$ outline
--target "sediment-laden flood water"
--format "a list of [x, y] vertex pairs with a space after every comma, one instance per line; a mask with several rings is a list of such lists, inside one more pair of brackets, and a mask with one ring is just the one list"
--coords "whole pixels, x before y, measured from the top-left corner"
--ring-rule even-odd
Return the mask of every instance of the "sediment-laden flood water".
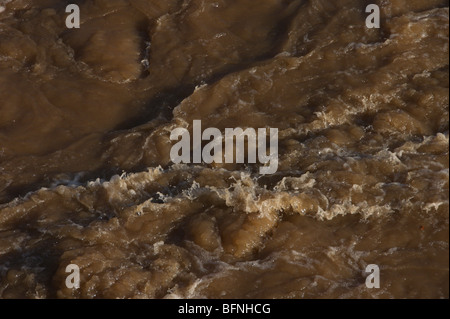
[[[440, 0], [372, 0], [380, 9], [380, 28], [367, 28], [366, 0], [86, 0], [82, 1], [30, 0], [0, 0], [0, 298], [449, 298], [449, 2]], [[203, 128], [274, 128], [278, 129], [278, 166], [275, 174], [260, 175], [260, 164], [174, 163], [169, 156], [174, 143], [169, 136], [176, 127], [193, 131], [194, 120], [201, 120]], [[70, 2], [80, 6], [81, 28], [67, 29], [65, 8]], [[380, 289], [366, 287], [367, 265], [377, 265], [380, 270]], [[66, 266], [73, 264], [80, 268], [80, 288], [68, 288]]]

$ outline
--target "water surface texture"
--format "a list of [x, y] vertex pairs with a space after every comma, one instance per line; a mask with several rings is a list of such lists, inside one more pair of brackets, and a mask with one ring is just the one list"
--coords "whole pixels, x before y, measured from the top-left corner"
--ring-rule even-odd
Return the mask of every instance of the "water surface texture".
[[[449, 298], [449, 2], [439, 0], [103, 0], [0, 0], [0, 298]], [[203, 128], [279, 128], [279, 167], [275, 175], [259, 175], [260, 164], [172, 164], [170, 132], [179, 126], [192, 131], [193, 120], [201, 120]], [[67, 29], [65, 8], [70, 2], [80, 5], [81, 28]], [[367, 28], [365, 8], [370, 2], [380, 6], [381, 28]], [[365, 268], [372, 263], [380, 267], [380, 289], [367, 289]], [[80, 266], [80, 289], [70, 289], [65, 285], [68, 264]]]

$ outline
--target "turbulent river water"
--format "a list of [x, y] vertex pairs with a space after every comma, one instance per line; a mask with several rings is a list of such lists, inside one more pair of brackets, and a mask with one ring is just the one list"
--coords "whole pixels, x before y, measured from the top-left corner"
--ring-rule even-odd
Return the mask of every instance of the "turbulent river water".
[[[0, 298], [449, 298], [449, 2], [438, 0], [87, 0], [0, 0]], [[169, 136], [176, 127], [192, 131], [193, 120], [201, 120], [203, 128], [278, 128], [279, 165], [275, 174], [260, 175], [260, 164], [174, 164], [169, 156], [174, 143]], [[67, 29], [65, 7], [71, 2], [80, 6], [81, 27]], [[366, 6], [371, 3], [380, 6], [380, 28], [367, 28]], [[380, 268], [380, 289], [366, 286], [366, 266], [373, 264]], [[71, 263], [80, 268], [80, 289], [68, 288], [66, 268]]]

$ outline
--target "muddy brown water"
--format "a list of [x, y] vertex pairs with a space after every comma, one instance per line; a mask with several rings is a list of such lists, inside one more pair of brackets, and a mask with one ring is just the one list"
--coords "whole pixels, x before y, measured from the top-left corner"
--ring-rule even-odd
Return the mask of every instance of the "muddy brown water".
[[[0, 298], [449, 298], [449, 183], [448, 0], [394, 0], [390, 1], [330, 0], [107, 0], [63, 1], [49, 0], [0, 0]], [[193, 120], [201, 120], [204, 128], [279, 128], [279, 166], [276, 174], [260, 176], [257, 165], [209, 164], [172, 164], [170, 132], [179, 126], [192, 130]], [[65, 8], [71, 2], [81, 6], [81, 29], [67, 29]], [[381, 28], [367, 29], [365, 7], [372, 2], [381, 8]], [[68, 289], [65, 283], [69, 263], [80, 266], [80, 289]], [[366, 287], [366, 267], [372, 263], [380, 267], [380, 289]]]

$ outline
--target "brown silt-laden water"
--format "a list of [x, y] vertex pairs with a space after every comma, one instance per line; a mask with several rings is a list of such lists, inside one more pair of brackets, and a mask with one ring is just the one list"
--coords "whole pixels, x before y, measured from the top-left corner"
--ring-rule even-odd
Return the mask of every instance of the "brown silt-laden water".
[[[93, 0], [75, 1], [39, 0], [0, 0], [0, 298], [449, 298], [449, 2], [441, 0], [259, 0]], [[261, 163], [174, 163], [170, 153], [175, 142], [169, 137], [177, 127], [195, 135], [193, 122], [200, 119], [203, 129], [216, 128], [224, 135], [227, 128], [278, 129], [278, 160], [276, 173], [261, 175]], [[80, 7], [80, 28], [66, 27], [66, 6], [72, 2]], [[370, 2], [380, 7], [380, 28], [368, 28], [366, 7]], [[68, 264], [80, 267], [80, 288], [66, 286]], [[380, 288], [369, 288], [366, 283], [368, 265], [379, 266]]]

